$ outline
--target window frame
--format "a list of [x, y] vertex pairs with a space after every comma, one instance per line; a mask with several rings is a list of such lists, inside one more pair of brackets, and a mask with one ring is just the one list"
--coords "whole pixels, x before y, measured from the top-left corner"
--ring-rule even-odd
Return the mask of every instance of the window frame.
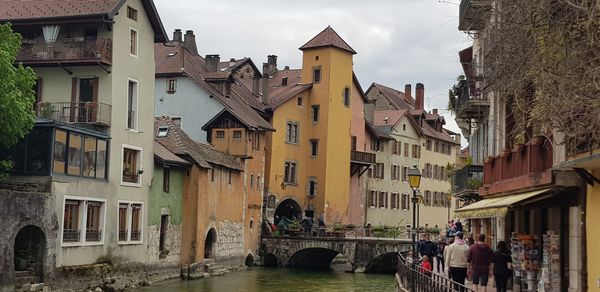
[[[284, 163], [284, 168], [283, 183], [286, 185], [298, 185], [298, 162], [296, 161], [286, 160]], [[292, 165], [293, 167], [293, 172], [292, 169]], [[293, 178], [292, 176], [293, 173]]]
[[[59, 230], [60, 236], [60, 246], [63, 247], [92, 246], [97, 246], [104, 245], [104, 241], [106, 236], [106, 215], [107, 199], [92, 197], [72, 196], [64, 195], [62, 202], [62, 218]], [[69, 200], [80, 201], [79, 208], [78, 221], [79, 241], [69, 242], [64, 242], [64, 217], [66, 206], [66, 201]], [[87, 201], [100, 202], [102, 203], [100, 214], [101, 213], [100, 223], [101, 229], [101, 241], [86, 241], [87, 221]]]
[[311, 121], [314, 125], [314, 123], [318, 123], [320, 118], [320, 105], [311, 105]]
[[[129, 131], [138, 132], [139, 122], [139, 101], [140, 83], [136, 78], [127, 77], [127, 100], [125, 128]], [[129, 87], [130, 83], [135, 83], [135, 96], [130, 99], [129, 94]], [[132, 124], [133, 122], [133, 127], [130, 127], [129, 123], [130, 115], [130, 111], [134, 113]], [[135, 108], [133, 105], [133, 99], [135, 99]], [[131, 104], [131, 111], [130, 108], [130, 102]]]
[[318, 148], [319, 144], [319, 139], [310, 139], [310, 144], [311, 156], [312, 158], [316, 158], [319, 154]]
[[322, 67], [320, 66], [316, 66], [318, 67], [314, 67], [312, 71], [312, 80], [314, 84], [318, 84], [321, 82], [322, 78]]
[[[129, 52], [130, 56], [137, 58], [139, 57], [139, 30], [135, 28], [131, 27], [129, 27], [129, 33], [130, 39], [129, 48]], [[135, 46], [135, 53], [132, 53], [133, 49], [133, 39], [132, 32], [136, 33], [135, 34], [135, 42], [134, 40]]]
[[241, 140], [242, 138], [242, 131], [240, 130], [233, 130], [232, 132], [232, 136], [233, 140]]
[[[307, 195], [309, 198], [313, 198], [317, 196], [318, 190], [318, 186], [317, 177], [313, 176], [312, 176], [308, 178], [307, 183]], [[313, 191], [311, 194], [311, 187]]]
[[[122, 144], [121, 149], [121, 158], [120, 163], [121, 161], [120, 174], [120, 186], [136, 187], [140, 188], [142, 186], [143, 178], [143, 174], [138, 171], [143, 170], [143, 148], [138, 146], [126, 144]], [[137, 160], [138, 165], [137, 169], [138, 173], [138, 183], [127, 182], [123, 181], [124, 160], [125, 152], [125, 148], [133, 150], [138, 151]]]
[[130, 6], [127, 6], [127, 18], [131, 19], [129, 20], [137, 21], [138, 19], [138, 10]]
[[177, 88], [177, 78], [167, 78], [166, 81], [166, 93], [169, 94], [173, 94], [176, 92]]
[[170, 191], [170, 174], [171, 168], [169, 167], [163, 166], [163, 192], [165, 193], [169, 193]]
[[[144, 220], [145, 214], [145, 205], [143, 201], [119, 200], [117, 202], [117, 209], [118, 211], [121, 204], [127, 204], [127, 240], [123, 241], [119, 240], [119, 231], [120, 213], [117, 211], [117, 245], [138, 245], [143, 244], [144, 240], [144, 230], [145, 224]], [[133, 221], [133, 212], [132, 205], [141, 205], [141, 211], [139, 216], [140, 240], [131, 240], [132, 227]]]
[[216, 139], [224, 139], [225, 137], [225, 131], [223, 130], [216, 130]]
[[[287, 144], [290, 144], [299, 145], [300, 141], [300, 123], [296, 121], [287, 121], [286, 126], [285, 139]], [[294, 130], [295, 127], [295, 132]]]
[[351, 90], [349, 86], [345, 86], [342, 93], [342, 102], [344, 106], [349, 108], [351, 105]]

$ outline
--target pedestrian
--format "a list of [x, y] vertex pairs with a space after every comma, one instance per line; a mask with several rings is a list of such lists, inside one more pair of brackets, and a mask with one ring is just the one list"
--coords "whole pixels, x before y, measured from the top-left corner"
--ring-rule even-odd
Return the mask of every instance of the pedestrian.
[[302, 226], [304, 233], [308, 236], [310, 236], [311, 231], [312, 227], [312, 220], [308, 217], [306, 217], [302, 220], [301, 225]]
[[[447, 244], [445, 238], [441, 235], [440, 234], [437, 244], [436, 265], [436, 266], [438, 273], [442, 274], [445, 269], [444, 255], [444, 251]], [[441, 270], [440, 268], [441, 265]]]
[[454, 228], [456, 232], [464, 232], [462, 224], [460, 221], [461, 220], [457, 220], [454, 224]]
[[467, 260], [470, 264], [472, 273], [472, 281], [475, 291], [481, 291], [486, 292], [487, 288], [488, 278], [490, 271], [489, 269], [492, 262], [493, 252], [491, 248], [485, 243], [485, 234], [479, 234], [477, 242], [470, 246], [468, 255]]
[[[467, 270], [468, 266], [467, 257], [469, 252], [469, 248], [466, 243], [463, 239], [464, 236], [462, 232], [457, 232], [453, 243], [448, 247], [447, 254], [445, 259], [446, 265], [449, 269], [450, 278], [459, 284], [464, 285], [467, 274]], [[459, 289], [457, 286], [455, 290]]]
[[430, 240], [430, 235], [426, 234], [422, 243], [421, 243], [419, 247], [419, 251], [422, 257], [426, 255], [431, 266], [432, 268], [433, 266], [433, 258], [436, 256], [437, 252], [437, 245]]
[[[454, 241], [454, 237], [451, 237], [447, 239], [447, 244], [444, 248], [443, 255], [444, 259], [444, 263], [445, 263], [445, 259], [448, 257], [448, 253], [449, 247]], [[450, 279], [449, 267], [448, 269], [448, 276]], [[447, 264], [444, 265], [447, 266]]]
[[312, 220], [312, 234], [313, 236], [317, 236], [318, 234], [319, 221], [316, 216], [313, 215]]
[[507, 246], [506, 242], [500, 240], [497, 245], [497, 249], [493, 256], [492, 263], [492, 271], [496, 285], [497, 292], [507, 292], [507, 280], [511, 277], [512, 273], [511, 269], [512, 267], [512, 260], [510, 251]]
[[420, 267], [420, 272], [426, 275], [427, 276], [431, 276], [432, 272], [432, 266], [430, 262], [429, 258], [426, 254], [425, 256], [423, 256]]
[[469, 247], [473, 245], [475, 242], [473, 235], [473, 233], [469, 233], [468, 236], [467, 243]]

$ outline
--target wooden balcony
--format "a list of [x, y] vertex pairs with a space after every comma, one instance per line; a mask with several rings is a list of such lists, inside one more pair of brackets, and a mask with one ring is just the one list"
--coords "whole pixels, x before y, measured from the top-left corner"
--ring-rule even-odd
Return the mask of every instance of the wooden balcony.
[[541, 137], [535, 137], [525, 144], [520, 144], [511, 150], [505, 149], [499, 156], [486, 158], [484, 162], [483, 189], [479, 191], [482, 196], [528, 188], [551, 183], [551, 176], [550, 171], [553, 165], [553, 150], [552, 143], [545, 138]]
[[112, 65], [112, 40], [107, 38], [100, 38], [85, 40], [82, 38], [61, 39], [51, 44], [46, 44], [43, 39], [27, 39], [23, 40], [22, 47], [16, 58], [16, 62], [21, 62], [30, 66], [44, 66], [67, 65], [94, 65], [99, 64], [108, 65]]
[[75, 123], [92, 124], [104, 126], [110, 126], [111, 120], [111, 105], [99, 102], [44, 102], [37, 105], [36, 114], [38, 118], [42, 118], [49, 119], [66, 123]]
[[460, 4], [459, 11], [459, 27], [458, 27], [460, 31], [478, 31], [483, 29], [488, 21], [492, 11], [492, 0], [462, 0]]
[[362, 164], [367, 165], [371, 165], [376, 163], [376, 157], [374, 153], [365, 152], [357, 151], [353, 150], [352, 152], [351, 150], [351, 163]]

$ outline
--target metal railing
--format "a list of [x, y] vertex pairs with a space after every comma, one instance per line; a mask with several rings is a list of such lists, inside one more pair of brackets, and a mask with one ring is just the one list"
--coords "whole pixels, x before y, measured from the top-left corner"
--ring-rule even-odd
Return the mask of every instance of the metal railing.
[[453, 189], [452, 189], [454, 193], [461, 193], [465, 191], [472, 191], [477, 192], [478, 188], [483, 184], [483, 165], [470, 165], [458, 170], [454, 173], [453, 184]]
[[35, 63], [48, 63], [68, 61], [90, 61], [103, 62], [109, 64], [112, 62], [112, 40], [107, 38], [101, 38], [86, 40], [82, 39], [65, 39], [59, 40], [51, 44], [47, 44], [43, 39], [28, 39], [24, 40], [21, 49], [16, 57], [16, 62]]
[[101, 241], [102, 237], [102, 230], [93, 230], [87, 229], [86, 232], [86, 241]]
[[122, 178], [123, 182], [134, 183], [138, 183], [139, 181], [139, 175], [137, 171], [133, 172], [127, 171], [123, 171]]
[[572, 158], [579, 155], [584, 154], [591, 154], [595, 150], [600, 148], [600, 141], [589, 135], [580, 136], [571, 138], [567, 138], [565, 143], [566, 147], [566, 158]]
[[417, 262], [410, 262], [399, 253], [398, 260], [398, 268], [396, 276], [397, 285], [400, 291], [405, 290], [413, 292], [445, 292], [443, 291], [452, 292], [473, 292], [473, 290], [452, 280], [446, 275], [423, 271]]
[[80, 230], [76, 229], [64, 229], [63, 232], [63, 242], [78, 242], [80, 239]]
[[120, 229], [119, 232], [118, 237], [119, 235], [118, 240], [121, 241], [127, 241], [128, 231], [127, 229]]
[[131, 233], [130, 240], [133, 241], [139, 241], [141, 238], [141, 230], [132, 230]]
[[37, 117], [42, 118], [50, 119], [67, 123], [88, 123], [110, 125], [111, 121], [111, 105], [100, 102], [42, 102], [37, 105], [36, 112]]
[[377, 239], [406, 240], [410, 239], [410, 230], [404, 227], [364, 227], [360, 226], [352, 227], [342, 227], [333, 225], [335, 226], [319, 227], [314, 227], [309, 230], [300, 227], [281, 230], [279, 229], [273, 233], [273, 236], [294, 237], [319, 238], [337, 238], [360, 239], [366, 239], [370, 238]]

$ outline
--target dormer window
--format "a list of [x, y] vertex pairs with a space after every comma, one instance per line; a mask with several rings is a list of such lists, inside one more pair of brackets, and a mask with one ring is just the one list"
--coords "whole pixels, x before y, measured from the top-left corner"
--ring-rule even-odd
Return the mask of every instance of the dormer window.
[[287, 86], [288, 84], [288, 77], [283, 77], [281, 83], [282, 86]]
[[166, 137], [168, 134], [169, 127], [167, 126], [161, 126], [158, 128], [157, 137], [159, 138]]

